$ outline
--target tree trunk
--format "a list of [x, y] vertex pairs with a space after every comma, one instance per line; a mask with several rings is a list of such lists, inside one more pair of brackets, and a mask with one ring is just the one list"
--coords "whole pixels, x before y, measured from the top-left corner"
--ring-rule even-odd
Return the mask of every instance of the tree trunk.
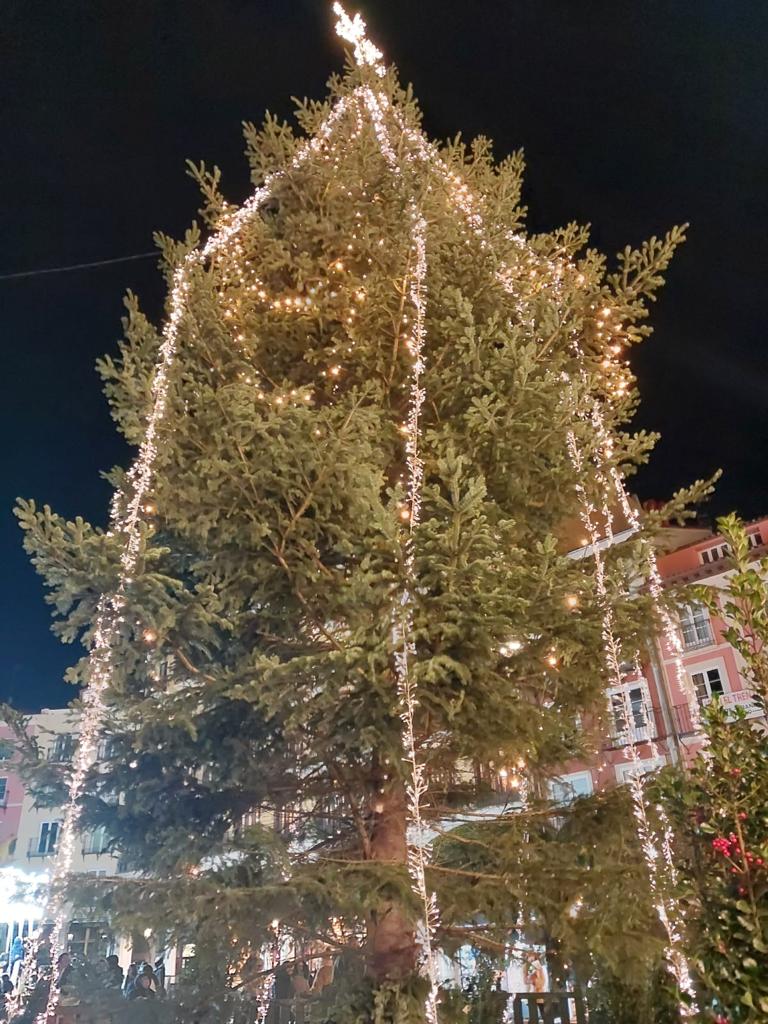
[[[417, 953], [413, 925], [403, 906], [395, 901], [383, 901], [370, 917], [368, 927], [368, 973], [378, 982], [402, 979], [416, 969]], [[406, 795], [401, 782], [388, 783], [383, 792], [376, 795], [372, 805], [373, 823], [370, 844], [370, 860], [407, 866], [407, 829]]]

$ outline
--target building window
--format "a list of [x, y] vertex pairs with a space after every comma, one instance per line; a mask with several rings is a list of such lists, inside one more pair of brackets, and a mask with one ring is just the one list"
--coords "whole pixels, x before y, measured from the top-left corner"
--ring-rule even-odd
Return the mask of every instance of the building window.
[[709, 548], [700, 552], [701, 562], [704, 564], [711, 564], [722, 560], [728, 557], [731, 553], [730, 545], [726, 543], [722, 543]]
[[49, 751], [48, 759], [54, 762], [63, 763], [70, 761], [74, 753], [75, 745], [75, 737], [71, 734], [63, 733], [57, 735], [53, 744]]
[[647, 691], [643, 685], [634, 685], [628, 684], [625, 688], [609, 690], [609, 699], [613, 722], [613, 740], [620, 744], [648, 741], [655, 733], [653, 716]]
[[114, 939], [106, 924], [71, 922], [67, 938], [67, 945], [68, 951], [82, 960], [93, 960], [106, 956], [114, 946]]
[[8, 781], [7, 777], [0, 777], [0, 806], [5, 806], [7, 798], [7, 785]]
[[100, 827], [85, 835], [82, 850], [83, 855], [95, 854], [98, 855], [108, 852], [109, 844], [109, 840], [104, 827]]
[[618, 783], [625, 783], [629, 782], [634, 778], [642, 777], [649, 773], [658, 769], [666, 764], [665, 758], [659, 755], [658, 757], [635, 761], [630, 761], [617, 765], [615, 770]]
[[593, 791], [591, 772], [584, 771], [564, 775], [550, 781], [549, 786], [551, 798], [554, 803], [561, 805], [570, 803], [577, 798], [591, 795]]
[[29, 853], [30, 856], [47, 856], [55, 853], [60, 826], [60, 822], [56, 821], [52, 822], [42, 822], [39, 836], [30, 840]]
[[714, 697], [718, 697], [724, 694], [725, 690], [724, 684], [719, 668], [712, 668], [699, 671], [693, 672], [691, 677], [693, 682], [698, 700], [701, 706], [707, 703]]
[[679, 618], [685, 647], [690, 649], [710, 645], [713, 641], [709, 615], [706, 608], [698, 603], [693, 603], [686, 606], [681, 612]]
[[[700, 552], [701, 564], [712, 564], [727, 558], [732, 554], [730, 544], [724, 542], [708, 548]], [[763, 543], [759, 530], [755, 530], [747, 533], [747, 542], [750, 549], [756, 548]]]

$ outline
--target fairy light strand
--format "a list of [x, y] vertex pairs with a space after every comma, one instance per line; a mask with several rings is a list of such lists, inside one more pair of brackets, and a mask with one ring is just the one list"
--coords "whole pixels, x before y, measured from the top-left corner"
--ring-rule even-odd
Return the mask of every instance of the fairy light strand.
[[[188, 254], [174, 274], [169, 313], [152, 388], [152, 407], [143, 441], [124, 490], [116, 493], [112, 507], [112, 529], [126, 537], [120, 564], [120, 576], [114, 594], [99, 601], [90, 658], [90, 683], [83, 696], [83, 716], [68, 800], [53, 871], [55, 883], [61, 881], [71, 868], [83, 784], [97, 757], [98, 738], [105, 711], [104, 697], [112, 675], [114, 649], [126, 606], [126, 592], [138, 563], [143, 541], [141, 510], [151, 485], [158, 452], [159, 434], [167, 412], [170, 380], [195, 269], [228, 245], [268, 196], [285, 169], [268, 177], [264, 184], [203, 247]], [[412, 251], [416, 257], [409, 285], [409, 297], [416, 320], [410, 347], [410, 403], [406, 435], [409, 519], [406, 547], [406, 580], [399, 611], [398, 690], [402, 706], [404, 748], [411, 771], [409, 814], [416, 840], [409, 844], [409, 867], [424, 908], [423, 951], [432, 985], [427, 1008], [431, 1020], [436, 1020], [436, 970], [432, 938], [437, 909], [426, 883], [428, 848], [421, 806], [427, 785], [415, 738], [415, 710], [417, 703], [411, 664], [415, 650], [412, 638], [414, 531], [419, 522], [423, 468], [419, 451], [419, 419], [424, 396], [422, 388], [426, 254], [424, 221], [413, 199], [409, 205]], [[394, 172], [401, 173], [400, 164], [389, 139], [383, 104], [421, 160], [433, 167], [446, 185], [451, 204], [460, 211], [483, 251], [492, 251], [479, 203], [461, 176], [451, 168], [421, 133], [407, 126], [393, 105], [365, 85], [338, 101], [313, 138], [302, 144], [286, 170], [295, 169], [326, 143], [345, 112], [362, 100], [370, 114], [383, 155]], [[350, 18], [339, 3], [334, 5], [338, 34], [353, 45], [355, 60], [383, 78], [382, 53], [367, 39], [360, 15]], [[629, 522], [639, 525], [616, 466], [608, 458], [600, 471], [608, 473]], [[669, 613], [662, 609], [666, 640], [675, 658], [679, 681], [685, 680], [679, 636]], [[659, 607], [662, 587], [653, 549], [648, 543], [649, 588], [655, 604]], [[64, 905], [59, 886], [54, 884], [51, 905], [57, 926], [53, 938], [55, 950], [63, 928]], [[495, 277], [509, 295], [514, 291], [514, 279], [503, 262]], [[609, 643], [604, 634], [612, 667], [619, 656], [614, 637]], [[601, 412], [596, 406], [596, 429], [608, 438]], [[561, 282], [562, 265], [549, 261], [554, 281]], [[58, 994], [51, 992], [48, 1013], [55, 1007]], [[658, 911], [670, 935], [671, 922], [664, 920], [665, 908]], [[520, 236], [509, 235], [518, 246], [525, 244]], [[692, 710], [698, 720], [698, 703]]]
[[[116, 490], [111, 503], [111, 532], [125, 537], [117, 584], [113, 593], [102, 597], [98, 603], [89, 662], [89, 683], [82, 696], [83, 707], [66, 808], [59, 833], [47, 909], [48, 919], [52, 918], [51, 955], [54, 964], [60, 952], [66, 912], [62, 883], [72, 868], [80, 810], [80, 801], [87, 776], [97, 759], [99, 738], [106, 710], [104, 697], [112, 679], [114, 654], [126, 608], [126, 593], [138, 564], [143, 541], [142, 512], [151, 484], [158, 453], [159, 434], [168, 409], [170, 383], [177, 352], [180, 330], [188, 303], [194, 270], [226, 246], [257, 212], [276, 184], [288, 171], [280, 170], [269, 176], [264, 183], [223, 227], [209, 239], [202, 249], [189, 252], [174, 273], [167, 319], [151, 389], [151, 408], [144, 437], [123, 489]], [[312, 138], [303, 143], [288, 166], [291, 171], [297, 169], [326, 142], [349, 106], [350, 98], [341, 98]], [[60, 993], [51, 985], [46, 1010], [37, 1019], [42, 1024], [53, 1015]], [[36, 960], [33, 950], [29, 963]]]
[[[415, 568], [415, 532], [421, 519], [421, 498], [424, 466], [420, 451], [420, 418], [425, 395], [422, 385], [424, 362], [427, 258], [426, 247], [426, 222], [415, 199], [411, 197], [408, 202], [408, 217], [411, 234], [411, 258], [413, 266], [409, 274], [408, 297], [413, 310], [413, 325], [405, 346], [410, 356], [409, 408], [405, 428], [405, 450], [408, 475], [408, 522], [404, 564], [405, 578], [400, 600], [393, 617], [393, 639], [404, 756], [410, 776], [407, 786], [409, 816], [407, 840], [409, 870], [414, 891], [422, 909], [418, 938], [423, 969], [430, 985], [425, 1002], [426, 1020], [436, 1024], [439, 980], [434, 938], [439, 916], [436, 896], [428, 887], [426, 871], [429, 860], [429, 838], [423, 815], [423, 802], [428, 790], [425, 766], [418, 752], [415, 725], [418, 698], [412, 668], [417, 651], [413, 639], [413, 593], [416, 587]], [[381, 99], [373, 90], [365, 88], [362, 93], [382, 155], [396, 179], [402, 179], [402, 169], [387, 129]]]
[[[478, 202], [461, 176], [450, 168], [439, 154], [437, 147], [425, 140], [421, 133], [409, 128], [396, 110], [395, 116], [405, 138], [413, 144], [419, 157], [435, 169], [444, 181], [452, 203], [463, 215], [468, 227], [477, 238], [482, 250], [489, 251], [491, 247], [486, 235], [485, 223]], [[656, 899], [657, 912], [669, 938], [669, 956], [681, 990], [692, 995], [692, 984], [687, 961], [682, 953], [680, 936], [658, 892], [658, 852], [647, 819], [641, 783], [634, 781], [637, 829], [649, 870], [649, 875]], [[613, 630], [612, 612], [605, 590], [605, 579], [597, 530], [590, 530], [596, 561], [596, 574], [604, 591], [603, 607], [607, 610], [602, 632], [606, 656], [611, 676], [621, 681], [619, 646]], [[678, 679], [684, 683], [679, 638], [671, 618], [661, 604], [661, 584], [652, 544], [645, 542], [650, 588], [655, 608], [660, 612], [668, 644], [675, 653]], [[611, 479], [615, 486], [624, 512], [631, 510], [628, 520], [636, 530], [639, 526], [638, 516], [631, 507], [624, 484], [615, 467], [609, 461]], [[516, 281], [508, 268], [503, 262], [495, 277], [507, 294], [513, 295]], [[549, 261], [553, 284], [559, 292], [563, 283], [563, 265], [557, 261]], [[593, 416], [597, 419], [601, 437], [608, 438], [601, 412], [595, 402]], [[507, 238], [521, 249], [525, 241], [520, 236], [510, 233]], [[665, 829], [664, 856], [670, 862], [669, 833]], [[635, 761], [639, 760], [636, 744], [630, 743], [628, 756]], [[585, 492], [582, 497], [584, 511], [588, 519], [592, 520]], [[620, 378], [617, 390], [618, 397], [626, 391], [626, 382]], [[575, 437], [571, 431], [567, 442], [572, 454]], [[607, 466], [598, 464], [598, 477], [603, 478]], [[639, 772], [635, 770], [631, 774], [636, 781]], [[522, 312], [518, 302], [518, 312]]]
[[[689, 966], [682, 948], [682, 937], [668, 908], [663, 888], [663, 878], [667, 850], [660, 851], [648, 819], [644, 788], [642, 783], [643, 765], [639, 752], [634, 721], [634, 711], [622, 670], [621, 646], [615, 630], [614, 616], [606, 585], [605, 568], [596, 521], [596, 509], [583, 484], [584, 457], [576, 440], [575, 432], [571, 429], [567, 435], [567, 446], [570, 459], [577, 477], [576, 489], [580, 499], [580, 517], [589, 540], [594, 564], [595, 587], [601, 611], [604, 654], [610, 684], [619, 695], [623, 724], [619, 738], [624, 741], [624, 756], [629, 768], [629, 784], [637, 833], [648, 871], [648, 879], [656, 912], [667, 934], [668, 942], [666, 953], [681, 992], [685, 994], [690, 1003], [681, 1005], [681, 1013], [688, 1018], [695, 1010], [695, 992]], [[613, 517], [608, 498], [607, 479], [598, 473], [598, 481], [602, 486], [602, 514], [605, 532], [609, 545], [613, 542]], [[655, 760], [658, 754], [655, 744], [649, 734], [651, 757]], [[612, 698], [608, 698], [607, 712], [610, 719], [614, 711]]]

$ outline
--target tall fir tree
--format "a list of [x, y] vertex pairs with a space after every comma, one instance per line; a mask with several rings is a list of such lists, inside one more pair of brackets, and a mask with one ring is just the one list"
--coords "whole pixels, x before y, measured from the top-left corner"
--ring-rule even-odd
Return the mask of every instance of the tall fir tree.
[[[256, 198], [239, 211], [222, 197], [218, 170], [190, 168], [204, 195], [202, 221], [179, 243], [158, 237], [171, 296], [163, 337], [129, 294], [119, 355], [98, 363], [114, 419], [130, 445], [144, 444], [145, 463], [131, 474], [114, 468], [117, 523], [107, 531], [21, 500], [17, 509], [27, 549], [49, 588], [62, 640], [103, 644], [105, 597], [120, 592], [108, 622], [109, 669], [101, 726], [109, 751], [82, 788], [84, 821], [105, 827], [134, 876], [87, 883], [88, 892], [117, 927], [147, 926], [197, 947], [199, 963], [225, 992], [276, 932], [347, 953], [381, 1014], [418, 1016], [422, 897], [407, 868], [414, 850], [413, 761], [426, 786], [417, 810], [430, 837], [467, 820], [466, 809], [490, 800], [487, 780], [503, 768], [517, 773], [530, 798], [510, 828], [508, 807], [485, 810], [493, 855], [457, 868], [443, 852], [426, 868], [426, 884], [443, 910], [433, 934], [438, 947], [473, 942], [502, 951], [512, 929], [547, 908], [568, 953], [570, 895], [594, 866], [581, 839], [559, 860], [535, 842], [550, 779], [568, 759], [587, 752], [604, 706], [603, 612], [590, 558], [566, 558], [566, 534], [586, 501], [603, 501], [601, 466], [627, 474], [647, 457], [654, 438], [622, 430], [637, 402], [623, 354], [650, 331], [643, 322], [682, 230], [621, 253], [614, 273], [577, 225], [527, 237], [520, 203], [522, 156], [495, 163], [487, 139], [436, 146], [424, 137], [415, 99], [359, 38], [343, 78], [332, 78], [328, 100], [298, 104], [300, 136], [273, 117], [244, 131]], [[650, 620], [647, 596], [629, 593], [644, 556], [641, 536], [604, 556], [616, 633], [635, 651]], [[563, 873], [562, 899], [528, 889], [502, 862], [516, 852], [544, 891]], [[73, 683], [94, 684], [94, 660], [85, 658], [69, 673]], [[140, 502], [140, 523], [128, 542], [120, 513]], [[158, 416], [158, 362], [168, 371]], [[131, 572], [125, 572], [125, 543], [136, 544]], [[594, 429], [596, 408], [613, 444]], [[569, 431], [583, 458], [569, 459]]]

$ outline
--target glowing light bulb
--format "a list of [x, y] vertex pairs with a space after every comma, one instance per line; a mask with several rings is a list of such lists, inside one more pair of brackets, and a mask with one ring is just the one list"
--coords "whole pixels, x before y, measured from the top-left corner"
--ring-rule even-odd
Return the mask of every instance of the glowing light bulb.
[[142, 636], [143, 640], [148, 644], [154, 644], [157, 640], [157, 633], [152, 629], [148, 628], [143, 631]]
[[573, 594], [568, 594], [565, 598], [565, 603], [568, 608], [573, 609], [577, 608], [579, 605], [579, 599], [577, 595]]

